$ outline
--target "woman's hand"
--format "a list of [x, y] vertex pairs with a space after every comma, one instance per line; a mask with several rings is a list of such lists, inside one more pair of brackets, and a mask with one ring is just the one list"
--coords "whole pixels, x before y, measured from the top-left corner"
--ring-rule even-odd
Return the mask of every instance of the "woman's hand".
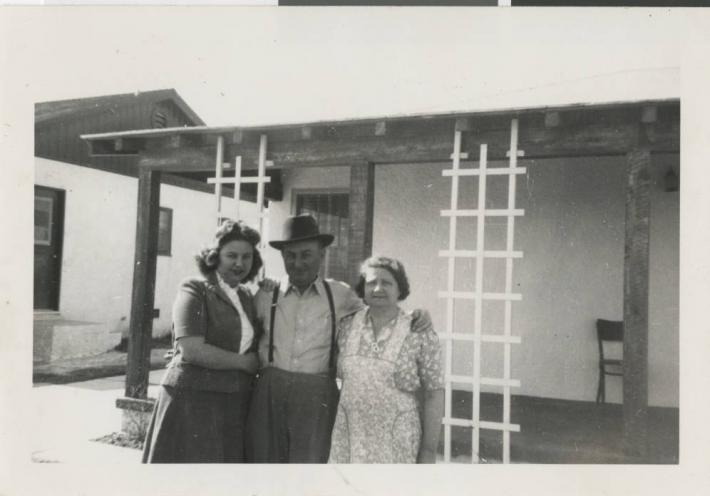
[[259, 288], [267, 292], [270, 292], [274, 290], [278, 284], [278, 281], [268, 278], [265, 277], [264, 279], [258, 282], [258, 284]]
[[430, 313], [425, 309], [416, 309], [412, 311], [412, 331], [417, 333], [422, 332], [426, 332], [434, 329], [433, 328]]
[[259, 363], [258, 356], [256, 352], [249, 352], [241, 356], [240, 365], [240, 369], [244, 371], [249, 374], [254, 375], [258, 371]]

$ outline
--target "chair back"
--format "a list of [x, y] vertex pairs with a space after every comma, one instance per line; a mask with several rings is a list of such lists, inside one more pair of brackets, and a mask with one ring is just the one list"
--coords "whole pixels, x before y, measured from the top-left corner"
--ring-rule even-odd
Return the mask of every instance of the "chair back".
[[[609, 344], [613, 355], [618, 355], [618, 350], [623, 352], [623, 343], [624, 325], [623, 321], [614, 321], [602, 319], [597, 319], [596, 325], [599, 353], [599, 379], [597, 391], [596, 403], [605, 403], [606, 395], [606, 383], [605, 379], [607, 375], [614, 376], [623, 376], [623, 355], [619, 358], [605, 358], [604, 343], [617, 343], [617, 345]], [[622, 350], [619, 350], [618, 344], [621, 345]]]
[[600, 359], [604, 360], [604, 349], [603, 342], [623, 342], [623, 321], [614, 321], [602, 319], [597, 319], [596, 324]]
[[612, 341], [623, 342], [623, 321], [613, 321], [602, 319], [597, 319], [596, 323], [597, 327], [597, 335], [599, 341]]

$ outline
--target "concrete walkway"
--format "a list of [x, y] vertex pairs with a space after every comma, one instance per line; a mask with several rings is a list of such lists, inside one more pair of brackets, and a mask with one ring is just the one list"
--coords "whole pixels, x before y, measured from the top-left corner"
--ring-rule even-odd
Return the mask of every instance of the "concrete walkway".
[[[123, 395], [126, 375], [122, 375], [60, 385], [39, 383], [34, 385], [32, 393], [36, 428], [31, 439], [32, 461], [38, 463], [95, 464], [140, 464], [141, 451], [94, 441], [93, 440], [118, 431], [121, 427], [121, 412], [115, 405], [115, 400]], [[156, 397], [164, 370], [155, 370], [150, 373], [149, 384], [149, 396]], [[465, 463], [470, 462], [470, 457], [460, 456], [455, 458], [454, 462]], [[438, 461], [443, 463], [443, 457], [439, 454]]]
[[[101, 464], [124, 463], [135, 464], [140, 463], [140, 451], [99, 442], [92, 440], [121, 430], [121, 412], [115, 405], [116, 398], [123, 396], [125, 375], [117, 376], [60, 385], [36, 383], [32, 391], [33, 409], [33, 425], [38, 426], [34, 430], [30, 441], [32, 461], [43, 463], [90, 463]], [[158, 385], [165, 369], [150, 372], [149, 395], [155, 397]]]
[[[55, 360], [48, 363], [33, 363], [33, 380], [35, 384], [44, 382], [55, 384], [66, 384], [87, 381], [99, 378], [126, 375], [127, 353], [122, 351], [111, 350], [91, 356], [85, 356]], [[166, 365], [165, 353], [169, 348], [161, 347], [155, 347], [151, 350], [150, 361], [150, 370], [157, 370], [164, 369]]]
[[[34, 429], [30, 441], [33, 462], [107, 464], [116, 463], [139, 464], [141, 455], [139, 450], [93, 441], [121, 430], [121, 412], [115, 405], [116, 399], [123, 396], [125, 375], [59, 385], [38, 383], [32, 390], [32, 409]], [[521, 424], [521, 432], [511, 436], [511, 460], [515, 463], [635, 463], [623, 456], [619, 443], [621, 439], [621, 405], [601, 405], [534, 398], [515, 397], [513, 421]], [[678, 464], [678, 410], [652, 408], [649, 412], [649, 456], [645, 463]], [[452, 432], [452, 463], [471, 463], [470, 430], [463, 432]], [[490, 464], [500, 460], [500, 439], [489, 431], [483, 431], [481, 439], [481, 456]], [[485, 396], [482, 408], [485, 418], [500, 418], [499, 404]], [[151, 371], [149, 382], [149, 397], [156, 397], [160, 381], [166, 369]], [[465, 406], [455, 408], [458, 418], [470, 418], [470, 413]]]

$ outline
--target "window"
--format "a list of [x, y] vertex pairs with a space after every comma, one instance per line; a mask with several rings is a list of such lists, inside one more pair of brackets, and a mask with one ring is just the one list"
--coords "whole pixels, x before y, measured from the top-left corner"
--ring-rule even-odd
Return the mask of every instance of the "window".
[[296, 191], [294, 210], [297, 215], [307, 213], [314, 216], [318, 223], [320, 232], [334, 235], [335, 239], [326, 252], [326, 256], [323, 263], [322, 272], [323, 276], [339, 280], [347, 280], [348, 274], [349, 207], [349, 194], [344, 191]]
[[172, 209], [163, 207], [160, 207], [159, 217], [158, 238], [158, 255], [171, 256], [172, 225]]
[[37, 245], [50, 246], [52, 243], [52, 230], [53, 198], [35, 196], [34, 229], [34, 243]]

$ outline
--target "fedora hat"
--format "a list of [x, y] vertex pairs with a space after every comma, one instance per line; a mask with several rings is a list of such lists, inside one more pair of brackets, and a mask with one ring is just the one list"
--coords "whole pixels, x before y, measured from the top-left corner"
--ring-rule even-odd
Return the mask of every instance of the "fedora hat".
[[320, 233], [316, 220], [311, 214], [304, 214], [288, 217], [284, 223], [282, 240], [269, 241], [270, 246], [276, 249], [281, 250], [285, 245], [302, 241], [315, 240], [319, 240], [324, 247], [330, 245], [334, 239], [333, 235]]

